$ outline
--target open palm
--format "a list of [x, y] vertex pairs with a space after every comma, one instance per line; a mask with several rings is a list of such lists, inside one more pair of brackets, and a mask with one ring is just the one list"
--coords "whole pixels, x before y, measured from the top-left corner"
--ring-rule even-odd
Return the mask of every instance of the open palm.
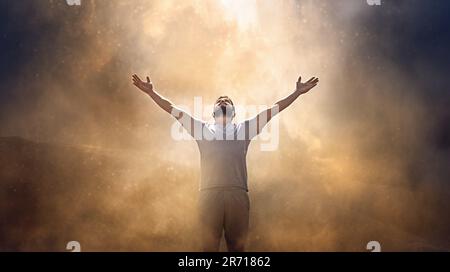
[[148, 76], [146, 77], [147, 81], [148, 82], [144, 82], [135, 74], [132, 76], [133, 84], [141, 90], [146, 93], [149, 93], [153, 91], [153, 87], [152, 82], [151, 82], [149, 77]]
[[306, 93], [316, 86], [318, 84], [319, 80], [318, 78], [314, 77], [313, 77], [306, 82], [304, 83], [301, 82], [301, 77], [299, 77], [299, 78], [296, 85], [296, 91], [300, 92], [300, 94], [302, 94]]

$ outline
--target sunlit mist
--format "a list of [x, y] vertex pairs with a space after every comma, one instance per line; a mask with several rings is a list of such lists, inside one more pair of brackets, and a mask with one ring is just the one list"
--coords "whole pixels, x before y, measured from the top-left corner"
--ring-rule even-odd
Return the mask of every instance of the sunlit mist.
[[[32, 5], [36, 11], [27, 25], [45, 33], [45, 39], [32, 45], [35, 51], [14, 88], [34, 90], [32, 97], [18, 97], [14, 104], [1, 110], [5, 117], [0, 133], [1, 136], [17, 136], [33, 141], [25, 144], [34, 151], [27, 155], [40, 163], [23, 170], [13, 159], [1, 159], [14, 170], [1, 172], [11, 186], [26, 186], [27, 193], [21, 198], [33, 204], [33, 219], [21, 221], [23, 232], [14, 232], [12, 226], [1, 231], [14, 237], [6, 244], [18, 250], [65, 250], [65, 241], [79, 240], [85, 250], [198, 250], [196, 201], [201, 163], [195, 141], [176, 141], [170, 136], [171, 127], [175, 120], [131, 84], [131, 74], [149, 75], [158, 92], [177, 104], [193, 108], [194, 97], [201, 97], [206, 108], [201, 118], [212, 122], [212, 108], [208, 108], [219, 95], [229, 95], [237, 105], [271, 105], [294, 90], [299, 75], [306, 80], [314, 75], [321, 79], [318, 87], [302, 97], [280, 115], [279, 148], [272, 152], [261, 152], [259, 142], [252, 143], [248, 154], [249, 190], [251, 200], [249, 251], [365, 251], [366, 242], [378, 239], [386, 250], [448, 249], [448, 242], [427, 236], [427, 227], [437, 221], [441, 204], [433, 200], [438, 187], [430, 171], [422, 170], [420, 179], [410, 171], [417, 163], [411, 159], [416, 154], [431, 156], [424, 147], [424, 136], [420, 132], [425, 123], [426, 106], [412, 93], [406, 95], [399, 90], [416, 88], [409, 76], [399, 71], [391, 61], [361, 48], [373, 35], [360, 27], [368, 13], [375, 12], [364, 1], [84, 1], [80, 7], [70, 7], [60, 1], [36, 1]], [[28, 189], [28, 185], [17, 185], [14, 176], [41, 186], [39, 192]], [[20, 153], [10, 146], [4, 150], [18, 157]], [[237, 122], [251, 116], [236, 116]]]

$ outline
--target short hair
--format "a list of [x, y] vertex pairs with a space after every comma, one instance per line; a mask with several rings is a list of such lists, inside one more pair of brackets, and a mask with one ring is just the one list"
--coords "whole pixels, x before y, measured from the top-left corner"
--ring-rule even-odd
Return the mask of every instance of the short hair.
[[217, 98], [215, 103], [217, 103], [220, 99], [224, 99], [224, 98], [230, 102], [233, 107], [234, 105], [234, 104], [230, 97], [229, 97], [225, 95], [224, 95], [222, 96], [221, 96]]
[[[232, 107], [232, 111], [233, 113], [232, 117], [236, 116], [235, 115], [235, 107], [233, 101], [228, 96], [224, 95], [223, 96], [219, 96], [219, 98], [217, 98], [215, 104], [221, 99], [225, 99], [229, 101]], [[215, 114], [215, 110], [213, 114], [214, 116]]]

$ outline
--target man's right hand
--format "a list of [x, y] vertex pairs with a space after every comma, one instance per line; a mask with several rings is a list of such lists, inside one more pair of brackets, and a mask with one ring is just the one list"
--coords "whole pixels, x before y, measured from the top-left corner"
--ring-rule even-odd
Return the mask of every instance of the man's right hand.
[[152, 82], [151, 82], [149, 77], [148, 76], [146, 77], [147, 81], [148, 82], [143, 82], [135, 73], [132, 77], [133, 83], [134, 85], [144, 92], [148, 94], [151, 94], [149, 93], [153, 92], [153, 87]]

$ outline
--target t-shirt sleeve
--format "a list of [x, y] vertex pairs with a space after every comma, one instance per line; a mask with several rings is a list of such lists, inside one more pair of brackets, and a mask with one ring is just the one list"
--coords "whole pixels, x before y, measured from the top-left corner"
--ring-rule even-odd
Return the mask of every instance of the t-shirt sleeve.
[[[258, 114], [258, 115], [250, 119], [248, 119], [240, 123], [240, 127], [238, 129], [238, 137], [240, 137], [243, 139], [247, 140], [251, 140], [260, 133], [267, 124], [268, 123], [267, 118], [267, 116], [263, 114]], [[258, 117], [259, 119], [259, 124], [258, 121]]]
[[203, 129], [206, 123], [201, 120], [196, 118], [181, 110], [177, 109], [178, 110], [174, 110], [174, 114], [172, 114], [177, 120], [191, 136], [195, 139], [201, 139]]
[[256, 118], [251, 118], [253, 119], [249, 119], [242, 122], [237, 125], [237, 140], [245, 140], [249, 141], [253, 139], [258, 134], [257, 129], [257, 123]]

